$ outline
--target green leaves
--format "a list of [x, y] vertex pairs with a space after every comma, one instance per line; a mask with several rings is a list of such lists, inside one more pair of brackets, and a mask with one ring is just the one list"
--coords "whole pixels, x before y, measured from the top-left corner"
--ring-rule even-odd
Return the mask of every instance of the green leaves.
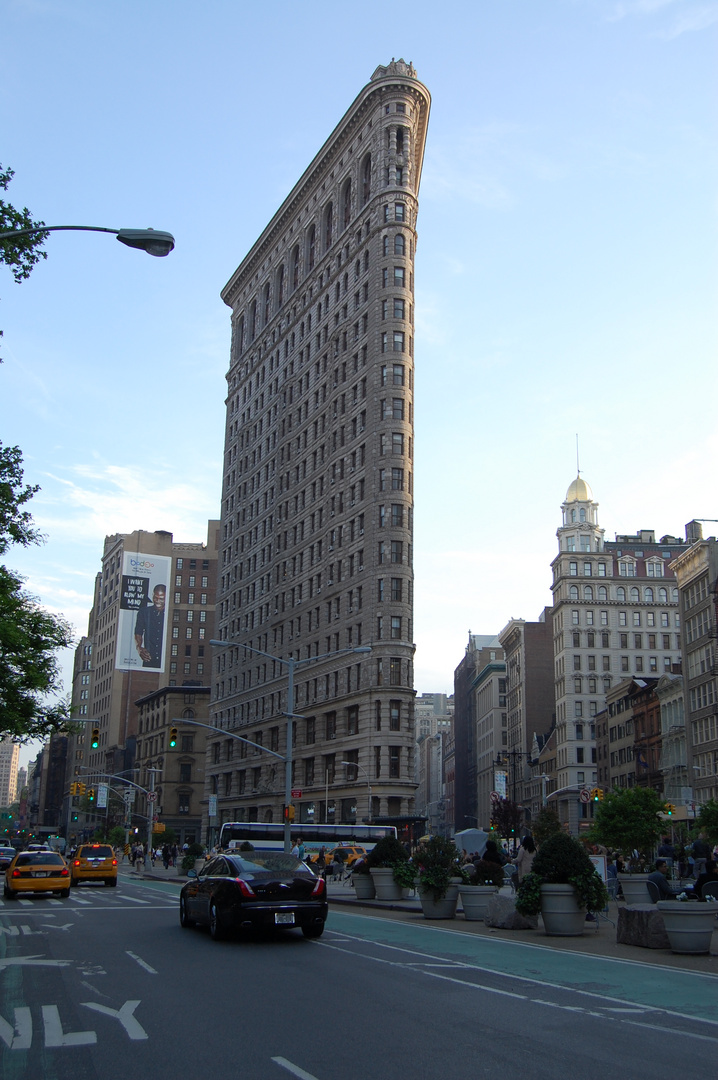
[[608, 791], [602, 803], [598, 804], [593, 825], [589, 833], [590, 839], [630, 855], [635, 849], [649, 859], [665, 825], [657, 815], [663, 811], [664, 801], [652, 788], [634, 787]]
[[[16, 283], [20, 283], [29, 277], [32, 270], [39, 261], [47, 258], [47, 253], [39, 249], [47, 236], [47, 231], [30, 236], [0, 240], [0, 261], [9, 266]], [[44, 225], [44, 221], [34, 221], [28, 209], [18, 210], [11, 204], [0, 199], [0, 232], [33, 228]], [[6, 192], [15, 172], [10, 168], [4, 169], [0, 164], [0, 188]]]

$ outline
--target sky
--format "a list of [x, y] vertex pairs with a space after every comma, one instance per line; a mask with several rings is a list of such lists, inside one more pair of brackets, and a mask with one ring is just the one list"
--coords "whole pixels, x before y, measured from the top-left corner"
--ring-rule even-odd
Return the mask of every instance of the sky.
[[394, 57], [411, 61], [433, 97], [421, 187], [416, 264], [415, 417], [415, 683], [417, 692], [453, 692], [453, 675], [471, 633], [496, 634], [512, 617], [534, 620], [548, 603], [561, 503], [578, 467], [592, 487], [607, 538], [644, 528], [679, 536], [691, 518], [718, 519], [716, 392], [716, 95], [718, 4], [715, 0], [487, 0], [345, 5], [318, 1], [126, 0], [5, 0], [0, 16], [3, 63], [0, 69], [0, 162], [16, 171], [6, 198], [49, 225], [148, 226], [173, 232], [177, 249], [164, 260], [125, 248], [106, 234], [62, 232], [48, 237], [48, 257], [21, 286], [0, 266], [0, 441], [23, 449], [27, 481], [42, 487], [31, 508], [47, 542], [40, 548], [11, 551], [7, 560], [41, 602], [84, 634], [105, 534], [166, 528], [177, 541], [204, 540], [207, 519], [219, 516], [230, 321], [219, 291], [373, 72]]

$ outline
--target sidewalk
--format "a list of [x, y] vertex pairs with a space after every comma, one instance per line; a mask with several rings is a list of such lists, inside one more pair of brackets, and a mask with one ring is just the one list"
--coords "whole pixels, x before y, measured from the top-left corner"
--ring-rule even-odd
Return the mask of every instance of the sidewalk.
[[[407, 899], [391, 902], [372, 900], [357, 901], [350, 881], [333, 881], [329, 879], [326, 884], [331, 907], [353, 909], [363, 915], [433, 927], [457, 933], [488, 937], [572, 953], [580, 952], [585, 954], [718, 975], [718, 919], [714, 931], [710, 955], [673, 954], [670, 950], [641, 948], [617, 943], [615, 925], [618, 920], [618, 910], [622, 903], [611, 902], [607, 919], [600, 917], [597, 922], [587, 922], [582, 937], [550, 937], [546, 935], [540, 922], [538, 930], [506, 930], [487, 927], [482, 921], [465, 921], [460, 905], [456, 917], [450, 920], [425, 921], [418, 896], [411, 896]], [[153, 868], [149, 865], [139, 877], [126, 863], [119, 866], [121, 877], [131, 880], [145, 879], [166, 881], [181, 887], [187, 879], [180, 869], [171, 867], [166, 871], [159, 860]], [[507, 896], [512, 894], [508, 886], [504, 890]]]

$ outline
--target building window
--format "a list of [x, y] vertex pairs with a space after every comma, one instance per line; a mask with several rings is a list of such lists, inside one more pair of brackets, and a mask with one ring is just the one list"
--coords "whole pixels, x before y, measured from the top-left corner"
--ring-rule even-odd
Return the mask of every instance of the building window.
[[332, 740], [336, 738], [336, 712], [330, 712], [325, 715], [326, 731], [326, 740]]
[[401, 658], [390, 658], [390, 685], [401, 685]]
[[192, 768], [191, 764], [185, 763], [180, 764], [179, 773], [179, 779], [181, 783], [191, 783], [191, 774]]
[[194, 735], [182, 735], [181, 740], [181, 751], [184, 753], [192, 753], [194, 745]]
[[406, 211], [405, 204], [398, 201], [395, 205], [395, 220], [404, 222], [406, 220], [405, 213]]
[[400, 774], [401, 747], [397, 746], [389, 746], [389, 775], [393, 778], [398, 778]]
[[178, 813], [182, 814], [186, 813], [187, 815], [190, 811], [190, 796], [186, 794], [178, 794]]
[[391, 638], [396, 640], [401, 639], [401, 616], [391, 616]]
[[358, 734], [359, 728], [359, 714], [358, 705], [347, 707], [347, 733], [350, 735], [354, 735]]

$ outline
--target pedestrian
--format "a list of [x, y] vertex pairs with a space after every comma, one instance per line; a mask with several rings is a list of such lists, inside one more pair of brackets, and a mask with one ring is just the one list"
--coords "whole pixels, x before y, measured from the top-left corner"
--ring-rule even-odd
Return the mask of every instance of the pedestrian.
[[168, 844], [164, 844], [162, 850], [162, 858], [165, 871], [168, 869], [171, 857], [170, 849]]
[[303, 862], [305, 858], [305, 846], [302, 838], [300, 837], [297, 844], [298, 850], [298, 854], [299, 860]]
[[299, 850], [298, 841], [295, 841], [295, 842], [291, 850], [291, 853], [294, 857], [299, 858]]
[[334, 881], [338, 879], [341, 880], [343, 871], [343, 864], [340, 857], [338, 849], [336, 849], [333, 855], [333, 860], [331, 865], [332, 875], [332, 880]]
[[697, 880], [699, 876], [705, 872], [707, 859], [710, 857], [710, 849], [704, 838], [704, 834], [700, 833], [698, 838], [694, 841], [692, 846], [693, 868], [693, 877]]
[[172, 861], [172, 866], [176, 867], [177, 863], [177, 859], [179, 851], [177, 844], [176, 843], [172, 845], [171, 851]]
[[517, 856], [513, 861], [517, 868], [518, 883], [530, 872], [536, 853], [536, 847], [532, 837], [526, 834], [522, 839]]

